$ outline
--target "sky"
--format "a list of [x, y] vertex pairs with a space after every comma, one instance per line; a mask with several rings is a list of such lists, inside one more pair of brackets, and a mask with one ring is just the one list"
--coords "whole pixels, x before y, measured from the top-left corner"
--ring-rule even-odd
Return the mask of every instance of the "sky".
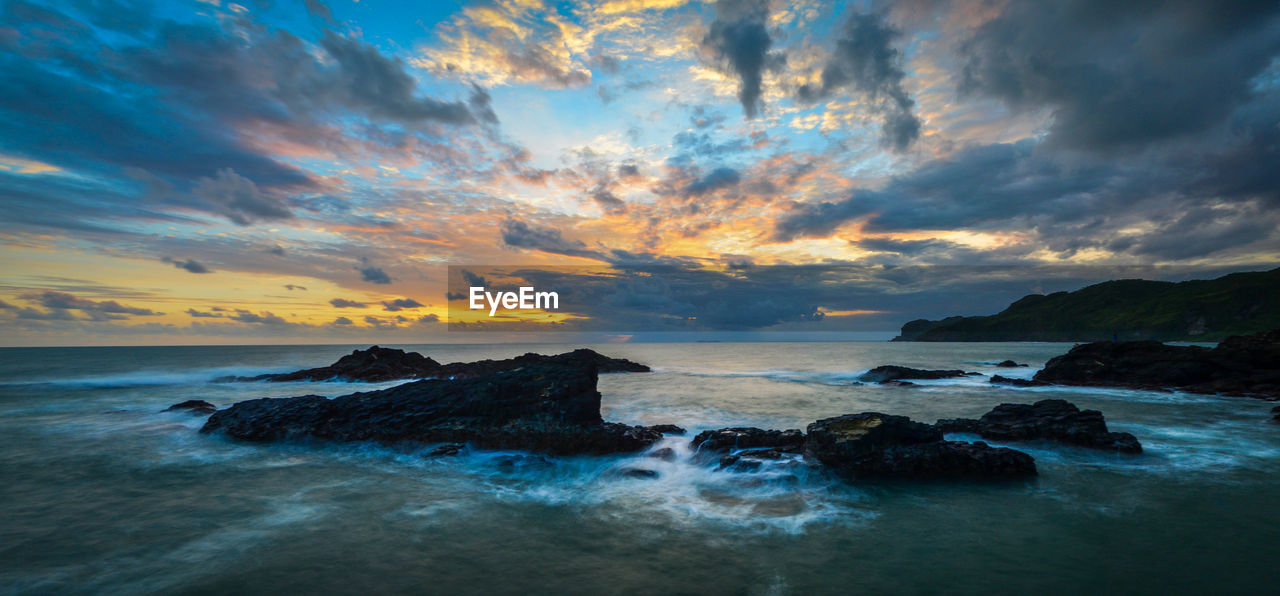
[[447, 2], [321, 0], [0, 2], [0, 345], [49, 345], [448, 341], [464, 332], [449, 329], [448, 277], [516, 266], [548, 288], [577, 296], [558, 323], [592, 321], [602, 330], [786, 332], [891, 331], [912, 318], [993, 313], [1027, 293], [1064, 290], [1115, 277], [1179, 280], [1276, 267], [1280, 252], [1280, 3], [1132, 0], [827, 2], [638, 0]]

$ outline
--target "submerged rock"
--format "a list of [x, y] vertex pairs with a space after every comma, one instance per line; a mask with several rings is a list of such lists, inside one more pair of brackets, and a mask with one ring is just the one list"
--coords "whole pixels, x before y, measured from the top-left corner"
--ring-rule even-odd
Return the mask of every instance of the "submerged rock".
[[761, 448], [775, 448], [781, 451], [797, 453], [803, 450], [805, 435], [797, 429], [783, 430], [768, 430], [751, 427], [734, 427], [704, 431], [695, 436], [691, 443], [692, 447], [702, 452], [716, 452], [738, 449]]
[[647, 457], [669, 462], [677, 460], [677, 455], [673, 448], [667, 447], [663, 447], [646, 454]]
[[1051, 385], [1051, 383], [1040, 381], [1024, 379], [1006, 377], [999, 375], [993, 375], [988, 382], [995, 384], [1005, 384], [1020, 387], [1033, 387]]
[[427, 454], [429, 456], [453, 456], [458, 454], [465, 449], [465, 444], [459, 443], [446, 443], [430, 450]]
[[1029, 365], [1010, 360], [1005, 360], [1000, 362], [995, 365], [996, 367], [1007, 368], [1026, 367]]
[[266, 381], [277, 382], [341, 380], [345, 381], [382, 382], [405, 379], [426, 378], [461, 379], [481, 376], [532, 364], [576, 362], [593, 364], [599, 372], [650, 372], [650, 367], [627, 360], [607, 357], [587, 348], [552, 356], [529, 353], [510, 359], [443, 364], [415, 352], [373, 346], [365, 350], [356, 350], [328, 366], [278, 374], [269, 374], [250, 377], [220, 377], [217, 382], [244, 381]]
[[643, 468], [626, 468], [618, 472], [618, 475], [626, 478], [645, 479], [657, 479], [660, 475], [657, 471]]
[[1280, 423], [1280, 406], [1276, 406], [1271, 409], [1272, 418], [1271, 422], [1276, 423]]
[[336, 441], [368, 441], [389, 444], [467, 443], [481, 448], [515, 449], [558, 454], [594, 454], [639, 451], [660, 440], [663, 434], [649, 428], [604, 422], [600, 416], [600, 393], [596, 390], [597, 374], [593, 361], [558, 360], [544, 361], [469, 379], [453, 380], [421, 380], [378, 391], [361, 392], [330, 399], [315, 395], [287, 398], [267, 398], [243, 401], [212, 415], [200, 432], [221, 433], [233, 438], [250, 441], [271, 441], [309, 439]]
[[957, 369], [943, 370], [918, 369], [894, 365], [884, 365], [872, 369], [860, 376], [859, 380], [866, 382], [872, 382], [884, 384], [905, 379], [940, 379], [979, 375], [979, 373], [969, 372]]
[[206, 415], [211, 414], [217, 411], [217, 407], [207, 401], [194, 399], [178, 403], [170, 406], [163, 411], [186, 411], [195, 414], [199, 414]]
[[1050, 440], [1077, 446], [1128, 453], [1142, 453], [1142, 448], [1138, 440], [1130, 433], [1108, 431], [1102, 412], [1095, 410], [1081, 410], [1067, 400], [1049, 399], [1030, 404], [1000, 404], [977, 420], [969, 419], [941, 419], [934, 427], [941, 432], [965, 432], [977, 434], [987, 439], [1002, 441]]
[[1270, 398], [1280, 398], [1280, 329], [1251, 335], [1229, 337], [1213, 348], [1167, 345], [1153, 341], [1097, 342], [1076, 346], [1066, 354], [1053, 358], [1034, 376], [1033, 380], [1066, 385], [1103, 386], [1161, 390], [1174, 389], [1197, 393]]
[[1028, 477], [1037, 474], [1034, 460], [1027, 454], [1011, 449], [993, 447], [981, 442], [967, 443], [943, 440], [942, 432], [931, 425], [913, 421], [906, 417], [869, 412], [819, 420], [809, 425], [805, 456], [815, 459], [847, 478], [976, 479], [990, 480]]

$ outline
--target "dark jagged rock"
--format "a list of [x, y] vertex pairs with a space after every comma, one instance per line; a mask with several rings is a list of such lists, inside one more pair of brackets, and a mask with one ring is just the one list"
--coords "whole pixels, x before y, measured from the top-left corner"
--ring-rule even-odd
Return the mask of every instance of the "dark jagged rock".
[[1141, 453], [1142, 449], [1138, 440], [1130, 433], [1108, 431], [1102, 412], [1095, 410], [1081, 410], [1067, 400], [1049, 399], [1030, 404], [1000, 404], [977, 420], [967, 419], [950, 419], [938, 421], [935, 428], [941, 432], [964, 432], [977, 434], [987, 439], [1001, 441], [1050, 440], [1083, 447], [1127, 453]]
[[691, 443], [694, 448], [702, 452], [715, 452], [739, 449], [760, 448], [776, 448], [781, 451], [796, 453], [802, 451], [805, 440], [804, 434], [797, 429], [783, 430], [768, 430], [751, 427], [735, 427], [704, 431], [695, 436]]
[[940, 379], [977, 375], [980, 373], [967, 372], [955, 369], [949, 370], [938, 370], [918, 369], [894, 365], [884, 365], [872, 369], [860, 376], [859, 380], [866, 382], [885, 383], [907, 379]]
[[1029, 365], [1021, 363], [1018, 363], [1012, 360], [1005, 360], [1000, 362], [995, 365], [996, 367], [1007, 368], [1026, 367]]
[[361, 392], [330, 399], [315, 395], [287, 398], [245, 400], [212, 415], [200, 432], [218, 432], [237, 439], [252, 441], [304, 440], [367, 441], [389, 444], [467, 443], [482, 448], [526, 450], [556, 454], [606, 453], [640, 451], [661, 439], [662, 433], [646, 428], [602, 421], [599, 411], [601, 396], [596, 389], [597, 375], [592, 363], [571, 360], [559, 362], [545, 361], [470, 379], [448, 381], [431, 379], [412, 382], [379, 391]]
[[1029, 455], [1012, 449], [992, 447], [982, 442], [970, 443], [944, 441], [942, 432], [931, 425], [913, 421], [906, 417], [867, 412], [820, 420], [809, 425], [806, 446], [806, 456], [816, 460], [848, 478], [977, 479], [990, 480], [1028, 477], [1036, 474], [1035, 462]]
[[1229, 337], [1213, 348], [1167, 345], [1152, 341], [1116, 342], [1098, 342], [1076, 346], [1066, 354], [1053, 358], [1033, 378], [1037, 381], [1069, 385], [1120, 387], [1159, 390], [1177, 389], [1189, 392], [1280, 399], [1280, 329], [1251, 335]]
[[999, 375], [993, 375], [988, 382], [995, 384], [1005, 384], [1020, 387], [1033, 387], [1051, 385], [1051, 383], [1040, 381], [1024, 379], [1006, 377]]
[[628, 478], [641, 479], [654, 479], [658, 478], [660, 474], [654, 470], [639, 468], [627, 468], [619, 472], [620, 476]]
[[545, 363], [560, 364], [571, 362], [592, 364], [600, 372], [650, 372], [650, 367], [627, 360], [608, 357], [589, 349], [580, 349], [552, 356], [529, 353], [510, 359], [443, 364], [414, 352], [374, 346], [366, 350], [356, 350], [328, 366], [280, 374], [269, 374], [250, 377], [220, 377], [216, 382], [269, 381], [278, 382], [339, 380], [344, 381], [381, 382], [405, 379], [431, 378], [452, 379], [472, 378], [528, 365]]
[[441, 365], [437, 362], [418, 353], [391, 348], [384, 348], [376, 345], [364, 350], [356, 350], [328, 366], [297, 371], [290, 373], [261, 375], [254, 377], [232, 377], [218, 380], [287, 382], [294, 381], [326, 381], [330, 380], [376, 382], [427, 377], [431, 376]]
[[608, 357], [589, 349], [581, 348], [573, 351], [550, 356], [533, 353], [528, 353], [514, 358], [501, 360], [483, 360], [466, 363], [454, 363], [443, 365], [432, 375], [438, 378], [455, 379], [472, 378], [531, 364], [543, 364], [586, 363], [594, 366], [599, 373], [628, 372], [650, 372], [650, 367], [624, 359]]
[[647, 427], [665, 435], [677, 435], [681, 436], [686, 434], [686, 429], [673, 424], [660, 424]]
[[217, 411], [216, 406], [204, 400], [189, 400], [175, 404], [167, 408], [163, 411], [186, 411], [195, 414], [199, 414], [206, 415], [211, 414]]

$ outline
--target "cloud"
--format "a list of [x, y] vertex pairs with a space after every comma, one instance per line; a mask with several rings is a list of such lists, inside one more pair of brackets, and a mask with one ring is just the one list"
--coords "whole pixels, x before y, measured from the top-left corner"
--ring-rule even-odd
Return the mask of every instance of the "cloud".
[[769, 16], [768, 0], [719, 0], [715, 6], [716, 17], [709, 27], [701, 43], [703, 50], [724, 68], [738, 77], [739, 81], [738, 97], [748, 118], [754, 118], [760, 110], [762, 89], [763, 73], [770, 58], [769, 53], [772, 39], [766, 26]]
[[205, 312], [199, 311], [193, 308], [191, 308], [186, 311], [192, 318], [223, 318], [226, 316], [219, 312]]
[[162, 258], [163, 262], [171, 264], [178, 268], [194, 274], [204, 274], [213, 272], [205, 266], [191, 259], [179, 260], [167, 256]]
[[408, 124], [426, 121], [434, 121], [452, 124], [467, 124], [477, 121], [465, 103], [444, 101], [416, 95], [416, 84], [399, 59], [385, 57], [374, 47], [353, 39], [326, 32], [319, 45], [337, 62], [337, 68], [330, 72], [329, 86], [322, 87], [333, 93], [333, 100], [345, 107], [377, 117]]
[[428, 314], [420, 317], [417, 322], [421, 324], [427, 324], [436, 323], [440, 322], [439, 316], [435, 314]]
[[368, 305], [364, 303], [340, 298], [335, 298], [328, 301], [334, 308], [364, 308]]
[[685, 197], [698, 197], [717, 190], [738, 185], [741, 178], [738, 172], [732, 168], [720, 167], [709, 172], [701, 178], [694, 181], [684, 188]]
[[397, 312], [404, 309], [413, 309], [425, 307], [424, 305], [415, 300], [408, 298], [402, 298], [389, 301], [384, 301], [381, 303], [384, 307], [383, 311], [393, 312]]
[[243, 323], [275, 326], [288, 325], [289, 323], [284, 319], [268, 311], [263, 311], [256, 314], [246, 310], [241, 309], [237, 309], [234, 315], [230, 315], [228, 319]]
[[323, 20], [327, 23], [332, 24], [335, 22], [331, 11], [327, 4], [319, 0], [304, 0], [304, 2], [307, 12]]
[[69, 293], [56, 291], [43, 291], [45, 292], [23, 294], [23, 299], [40, 305], [47, 309], [60, 310], [79, 310], [86, 313], [145, 316], [154, 316], [164, 314], [145, 308], [123, 305], [113, 300], [97, 301], [81, 298]]
[[831, 97], [835, 92], [846, 87], [851, 87], [872, 102], [873, 108], [883, 116], [882, 142], [895, 151], [904, 151], [919, 137], [921, 125], [919, 119], [913, 114], [914, 102], [903, 86], [906, 73], [902, 65], [902, 53], [891, 45], [900, 33], [886, 22], [882, 14], [852, 12], [844, 24], [834, 50], [822, 71], [820, 85], [803, 85], [797, 90], [801, 101], [812, 102]]
[[1269, 66], [1280, 49], [1280, 4], [1273, 2], [1241, 2], [1223, 6], [1186, 0], [1165, 3], [1158, 7], [1139, 4], [1118, 5], [1104, 0], [1075, 0], [1051, 3], [1012, 2], [994, 18], [977, 28], [960, 46], [960, 90], [997, 98], [1015, 110], [1052, 109], [1051, 139], [1064, 146], [1105, 151], [1146, 144], [1204, 131], [1225, 121], [1233, 111], [1254, 96], [1252, 80]]
[[[248, 225], [256, 221], [288, 219], [294, 215], [279, 199], [261, 191], [252, 181], [237, 174], [232, 169], [222, 169], [212, 178], [200, 178], [191, 193], [194, 197], [206, 203], [212, 211], [220, 212], [235, 224]], [[278, 254], [283, 254], [282, 248]]]
[[286, 290], [293, 291], [307, 291], [307, 288], [303, 286], [292, 284], [286, 284], [283, 286]]
[[362, 280], [374, 284], [384, 285], [392, 283], [392, 278], [384, 271], [380, 267], [367, 266], [355, 268], [360, 271]]
[[349, 318], [341, 316], [334, 319], [332, 323], [333, 325], [344, 326], [348, 326], [353, 325], [353, 321]]
[[565, 239], [559, 230], [551, 228], [542, 228], [519, 220], [509, 219], [503, 222], [501, 230], [501, 237], [503, 244], [509, 247], [538, 250], [549, 253], [578, 257], [600, 259], [601, 254], [590, 249], [581, 241]]
[[423, 56], [413, 63], [438, 75], [485, 81], [493, 84], [532, 83], [554, 88], [583, 87], [592, 81], [588, 48], [590, 32], [554, 8], [545, 6], [538, 2], [495, 2], [462, 8], [452, 19], [438, 25], [435, 32], [436, 44], [421, 49]]

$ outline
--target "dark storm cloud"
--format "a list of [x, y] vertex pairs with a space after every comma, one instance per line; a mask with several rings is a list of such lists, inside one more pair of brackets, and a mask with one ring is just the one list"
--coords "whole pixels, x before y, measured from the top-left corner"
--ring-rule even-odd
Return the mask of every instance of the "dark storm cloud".
[[406, 298], [402, 298], [389, 301], [385, 301], [381, 302], [384, 311], [391, 312], [397, 312], [406, 309], [412, 309], [421, 308], [425, 306], [414, 299]]
[[[799, 205], [775, 223], [774, 238], [783, 241], [805, 236], [826, 237], [850, 221], [865, 221], [863, 232], [902, 232], [914, 230], [1008, 230], [1034, 234], [1040, 246], [1067, 256], [1091, 247], [1169, 259], [1199, 257], [1232, 248], [1259, 246], [1273, 238], [1280, 221], [1280, 211], [1263, 208], [1270, 195], [1254, 193], [1232, 198], [1223, 194], [1195, 192], [1197, 182], [1231, 175], [1205, 165], [1217, 161], [1212, 155], [1172, 152], [1156, 157], [1146, 155], [1125, 159], [1064, 158], [1042, 144], [1029, 140], [1016, 143], [975, 146], [960, 151], [949, 158], [925, 163], [912, 172], [893, 178], [881, 189], [859, 189], [843, 200]], [[861, 241], [863, 248], [901, 253], [912, 245], [877, 246], [875, 241]], [[916, 246], [938, 250], [940, 244]]]
[[193, 308], [191, 308], [186, 311], [192, 318], [224, 318], [225, 314], [218, 312], [207, 312], [199, 311]]
[[392, 283], [392, 279], [385, 271], [378, 267], [368, 266], [366, 267], [357, 267], [357, 270], [360, 271], [362, 280], [373, 284], [384, 285]]
[[962, 46], [961, 90], [996, 97], [1015, 109], [1052, 109], [1054, 117], [1051, 138], [1065, 146], [1090, 149], [1109, 149], [1143, 144], [1200, 132], [1221, 123], [1253, 94], [1251, 80], [1270, 64], [1280, 47], [1280, 3], [1267, 0], [1215, 3], [1194, 0], [1118, 2], [1106, 0], [1075, 0], [1062, 2], [1011, 2], [997, 17], [982, 25]]
[[914, 103], [902, 84], [906, 76], [902, 64], [902, 53], [892, 45], [901, 33], [886, 22], [882, 14], [853, 12], [845, 22], [835, 48], [822, 71], [820, 85], [803, 85], [797, 90], [801, 101], [813, 102], [830, 97], [839, 90], [850, 87], [870, 100], [882, 117], [882, 142], [895, 151], [904, 151], [920, 134], [920, 121], [913, 113]]
[[171, 264], [178, 268], [194, 274], [205, 274], [213, 272], [202, 264], [191, 259], [181, 260], [165, 256], [161, 259], [163, 262]]
[[340, 298], [335, 298], [328, 301], [334, 308], [364, 308], [368, 305], [364, 303]]
[[[404, 63], [354, 38], [326, 32], [315, 49], [287, 32], [272, 30], [245, 17], [169, 21], [147, 5], [92, 3], [44, 8], [14, 0], [0, 5], [0, 66], [0, 136], [6, 153], [50, 164], [111, 184], [95, 201], [118, 218], [147, 214], [137, 207], [139, 191], [155, 207], [176, 206], [218, 214], [242, 225], [291, 216], [289, 197], [316, 189], [319, 183], [298, 167], [272, 157], [259, 140], [242, 131], [265, 127], [289, 143], [333, 150], [360, 144], [376, 146], [385, 139], [371, 132], [381, 125], [400, 130], [400, 135], [439, 138], [449, 126], [496, 122], [487, 92], [475, 86], [466, 100], [443, 100], [420, 94]], [[81, 200], [52, 186], [33, 189], [47, 205], [64, 205]], [[75, 209], [60, 227], [68, 228], [94, 216], [96, 209]], [[333, 128], [338, 121], [352, 121], [348, 131]], [[321, 3], [308, 3], [311, 10], [325, 12]]]
[[766, 26], [769, 14], [768, 0], [719, 0], [716, 4], [716, 18], [711, 24], [701, 43], [703, 49], [740, 79], [738, 97], [748, 118], [752, 118], [759, 112], [763, 73], [771, 58], [769, 52], [772, 40]]
[[539, 250], [544, 252], [569, 256], [599, 259], [601, 255], [596, 251], [590, 249], [581, 241], [565, 239], [559, 230], [551, 228], [544, 228], [518, 220], [510, 219], [504, 222], [501, 229], [501, 239], [504, 245], [514, 248]]
[[344, 326], [348, 326], [353, 325], [353, 321], [349, 318], [345, 317], [337, 317], [332, 323], [333, 325]]

